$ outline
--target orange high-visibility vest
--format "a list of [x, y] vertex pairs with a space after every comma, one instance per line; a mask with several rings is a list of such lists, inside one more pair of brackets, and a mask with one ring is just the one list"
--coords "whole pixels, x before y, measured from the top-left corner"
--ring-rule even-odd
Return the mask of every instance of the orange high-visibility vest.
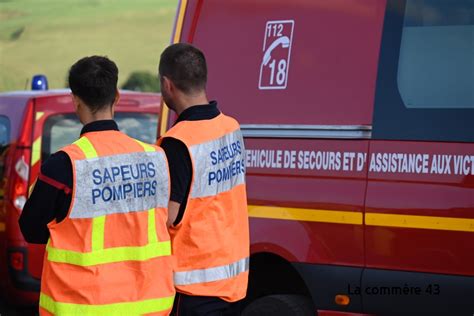
[[66, 218], [60, 222], [53, 221], [48, 224], [50, 236], [45, 255], [40, 294], [40, 315], [168, 315], [173, 305], [174, 295], [170, 237], [166, 227], [167, 209], [170, 188], [168, 167], [165, 154], [161, 148], [143, 143], [117, 131], [87, 132], [76, 142], [62, 149], [70, 158], [73, 169], [73, 184], [71, 205]]
[[221, 114], [211, 120], [187, 121], [179, 122], [165, 134], [164, 138], [171, 137], [182, 141], [188, 148], [192, 163], [193, 175], [185, 213], [180, 223], [170, 228], [173, 252], [176, 263], [174, 277], [175, 286], [178, 292], [199, 296], [214, 296], [230, 302], [236, 301], [245, 297], [248, 283], [249, 253], [249, 230], [245, 178], [244, 144], [239, 125], [233, 118]]

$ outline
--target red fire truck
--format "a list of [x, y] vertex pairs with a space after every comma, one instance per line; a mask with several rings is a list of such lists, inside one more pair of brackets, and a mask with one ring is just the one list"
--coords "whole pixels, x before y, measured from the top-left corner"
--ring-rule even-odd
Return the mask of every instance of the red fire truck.
[[[0, 291], [9, 303], [16, 303], [21, 305], [36, 304], [38, 301], [44, 251], [44, 245], [27, 244], [19, 230], [18, 220], [28, 194], [38, 175], [42, 161], [62, 147], [73, 142], [78, 138], [82, 126], [75, 114], [69, 90], [51, 90], [47, 91], [25, 91], [0, 93]], [[154, 143], [156, 138], [158, 114], [161, 98], [159, 94], [122, 91], [120, 100], [116, 108], [115, 118], [121, 130], [131, 136], [149, 143]]]
[[[363, 313], [382, 315], [473, 315], [474, 307], [474, 3], [469, 0], [297, 0], [290, 1], [180, 0], [173, 41], [193, 43], [207, 55], [209, 71], [208, 96], [219, 101], [220, 110], [239, 119], [246, 141], [246, 155], [251, 241], [250, 285], [244, 315], [286, 315]], [[163, 107], [159, 129], [162, 134], [176, 119]]]

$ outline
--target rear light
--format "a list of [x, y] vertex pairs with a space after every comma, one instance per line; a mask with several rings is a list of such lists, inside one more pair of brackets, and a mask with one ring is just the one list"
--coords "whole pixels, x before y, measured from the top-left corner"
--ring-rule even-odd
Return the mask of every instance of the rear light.
[[24, 254], [21, 252], [11, 252], [9, 255], [9, 263], [10, 265], [14, 270], [21, 271], [24, 269]]
[[29, 172], [29, 167], [25, 160], [24, 154], [20, 156], [15, 165], [15, 169], [16, 175], [13, 186], [14, 190], [13, 191], [13, 203], [16, 208], [21, 211], [26, 203], [27, 197], [27, 184]]
[[28, 179], [29, 171], [29, 167], [27, 163], [25, 162], [25, 158], [24, 156], [20, 156], [22, 157], [16, 162], [15, 166], [15, 170], [18, 175], [19, 176], [25, 181], [29, 180]]
[[30, 169], [29, 165], [25, 162], [30, 159], [30, 149], [15, 148], [13, 157], [13, 161], [17, 161], [14, 166], [14, 170], [11, 174], [11, 176], [8, 180], [9, 184], [8, 196], [10, 200], [18, 211], [22, 210], [26, 202], [28, 194], [28, 181]]
[[27, 200], [25, 196], [19, 196], [15, 198], [13, 202], [15, 207], [19, 210], [21, 211], [23, 208]]
[[34, 100], [30, 100], [27, 105], [24, 119], [22, 123], [23, 127], [17, 143], [12, 146], [12, 161], [14, 164], [14, 170], [10, 174], [11, 176], [8, 180], [9, 183], [8, 188], [8, 197], [18, 211], [22, 210], [26, 202], [28, 194], [28, 182], [30, 170], [29, 164], [31, 157], [31, 143], [33, 127]]

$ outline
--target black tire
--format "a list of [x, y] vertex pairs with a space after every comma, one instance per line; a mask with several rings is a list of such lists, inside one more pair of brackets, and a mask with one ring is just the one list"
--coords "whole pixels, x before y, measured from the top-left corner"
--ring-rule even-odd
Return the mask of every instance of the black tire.
[[299, 295], [270, 295], [258, 299], [249, 304], [242, 313], [242, 316], [313, 316], [317, 314], [314, 306], [310, 298]]

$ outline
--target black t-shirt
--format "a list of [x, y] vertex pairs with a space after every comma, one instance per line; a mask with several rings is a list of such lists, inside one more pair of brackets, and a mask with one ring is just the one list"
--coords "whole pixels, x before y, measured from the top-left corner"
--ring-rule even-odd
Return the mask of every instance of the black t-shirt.
[[[27, 242], [43, 244], [47, 243], [49, 236], [49, 232], [47, 224], [55, 219], [58, 223], [66, 217], [70, 207], [73, 182], [73, 174], [71, 161], [66, 153], [62, 151], [58, 151], [45, 160], [42, 164], [40, 173], [33, 190], [23, 209], [22, 213], [19, 220], [20, 228]], [[118, 130], [118, 126], [114, 120], [102, 120], [89, 123], [82, 128], [81, 135], [88, 132], [92, 132], [112, 130]]]
[[[173, 225], [177, 225], [183, 217], [185, 210], [190, 189], [192, 177], [192, 165], [190, 156], [188, 150], [182, 141], [173, 138], [167, 137], [162, 140], [161, 146], [164, 150], [168, 160], [171, 182], [171, 189], [170, 200], [175, 202], [180, 203], [180, 208], [176, 219]], [[208, 120], [217, 117], [220, 113], [216, 101], [211, 101], [209, 104], [192, 106], [181, 113], [175, 123], [176, 124], [182, 121], [187, 121]]]

